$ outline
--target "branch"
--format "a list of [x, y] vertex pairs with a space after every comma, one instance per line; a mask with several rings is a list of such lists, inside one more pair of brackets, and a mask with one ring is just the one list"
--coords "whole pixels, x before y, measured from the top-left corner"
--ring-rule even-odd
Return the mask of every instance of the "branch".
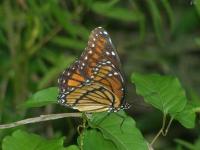
[[0, 129], [3, 129], [16, 127], [22, 125], [33, 123], [39, 122], [43, 122], [45, 121], [58, 119], [68, 117], [82, 117], [82, 113], [63, 113], [59, 114], [55, 114], [41, 115], [38, 117], [30, 118], [26, 119], [11, 123], [7, 124], [4, 124], [0, 125]]

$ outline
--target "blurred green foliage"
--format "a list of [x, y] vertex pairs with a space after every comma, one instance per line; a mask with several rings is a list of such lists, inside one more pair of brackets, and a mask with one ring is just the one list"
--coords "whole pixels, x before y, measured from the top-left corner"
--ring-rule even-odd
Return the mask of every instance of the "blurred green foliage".
[[[29, 96], [39, 90], [47, 87], [56, 85], [58, 75], [78, 57], [86, 45], [90, 31], [98, 26], [102, 26], [109, 32], [118, 51], [123, 64], [123, 68], [126, 76], [128, 90], [126, 100], [134, 106], [127, 112], [136, 119], [138, 126], [146, 137], [152, 139], [152, 133], [161, 127], [161, 121], [158, 112], [153, 110], [147, 105], [143, 103], [141, 97], [136, 96], [130, 81], [130, 76], [132, 72], [141, 72], [145, 73], [156, 72], [162, 74], [171, 74], [177, 76], [186, 90], [186, 94], [192, 104], [196, 105], [196, 111], [200, 112], [200, 32], [199, 28], [200, 24], [200, 0], [191, 0], [185, 1], [179, 0], [175, 1], [161, 0], [163, 1], [153, 0], [140, 1], [136, 0], [123, 1], [115, 0], [104, 1], [92, 0], [54, 0], [44, 1], [18, 0], [14, 1], [10, 0], [4, 0], [0, 2], [0, 109], [0, 120], [1, 124], [18, 120], [27, 117], [48, 113], [65, 112], [69, 110], [60, 106], [51, 105], [35, 109], [19, 109], [20, 107]], [[63, 119], [51, 123], [35, 124], [32, 126], [21, 127], [48, 137], [57, 137], [66, 136], [65, 144], [76, 143], [76, 126], [81, 123], [72, 119]], [[191, 143], [198, 141], [199, 133], [199, 119], [196, 128], [190, 131], [181, 128], [178, 124], [174, 123], [168, 137], [161, 139], [157, 142], [156, 149], [182, 149], [184, 146], [183, 142], [174, 142], [170, 139], [178, 138]], [[0, 140], [13, 131], [13, 129], [9, 129], [0, 131]], [[70, 131], [66, 130], [70, 127]], [[150, 125], [152, 122], [154, 126]]]

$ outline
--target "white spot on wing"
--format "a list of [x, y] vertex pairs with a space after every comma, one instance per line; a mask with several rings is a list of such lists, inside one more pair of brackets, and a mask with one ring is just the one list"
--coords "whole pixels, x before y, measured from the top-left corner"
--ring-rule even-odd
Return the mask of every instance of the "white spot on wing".
[[107, 50], [106, 53], [107, 55], [111, 55], [110, 54]]
[[65, 96], [66, 95], [61, 95], [61, 98], [64, 98]]
[[113, 50], [111, 53], [114, 57], [115, 55], [115, 54]]
[[106, 31], [102, 32], [106, 35], [108, 34]]
[[66, 102], [65, 101], [64, 99], [61, 99], [61, 102], [62, 104]]
[[87, 53], [92, 54], [92, 51], [91, 50]]
[[111, 38], [109, 38], [109, 42], [112, 43]]

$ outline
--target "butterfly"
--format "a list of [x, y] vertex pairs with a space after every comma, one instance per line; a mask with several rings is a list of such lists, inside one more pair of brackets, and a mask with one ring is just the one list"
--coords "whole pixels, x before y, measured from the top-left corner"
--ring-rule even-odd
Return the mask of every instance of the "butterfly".
[[101, 112], [105, 111], [112, 112], [116, 112], [122, 109], [126, 109], [131, 106], [124, 100], [125, 94], [125, 85], [123, 76], [120, 69], [121, 65], [119, 57], [115, 48], [113, 45], [110, 37], [106, 30], [100, 27], [94, 29], [91, 33], [89, 37], [88, 44], [84, 51], [81, 55], [79, 59], [75, 61], [72, 65], [63, 72], [58, 79], [59, 90], [58, 101], [61, 105], [67, 106], [78, 110], [82, 112]]

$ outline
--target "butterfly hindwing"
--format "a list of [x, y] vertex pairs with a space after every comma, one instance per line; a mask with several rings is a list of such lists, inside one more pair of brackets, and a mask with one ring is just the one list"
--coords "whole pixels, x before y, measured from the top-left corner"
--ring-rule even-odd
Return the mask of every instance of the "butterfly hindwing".
[[103, 111], [109, 111], [112, 107], [113, 106], [119, 105], [118, 101], [119, 102], [117, 97], [108, 89], [102, 85], [94, 83], [90, 83], [90, 84], [83, 85], [79, 88], [78, 88], [66, 95], [67, 102], [66, 105], [72, 107], [73, 109], [77, 109], [80, 111], [94, 112]]
[[94, 69], [93, 67], [93, 76], [90, 76], [94, 78], [93, 80], [96, 82], [97, 82], [106, 87], [118, 96], [122, 102], [124, 98], [124, 83], [122, 75], [118, 70], [118, 69], [114, 67], [114, 65], [110, 62], [112, 61], [100, 61]]

